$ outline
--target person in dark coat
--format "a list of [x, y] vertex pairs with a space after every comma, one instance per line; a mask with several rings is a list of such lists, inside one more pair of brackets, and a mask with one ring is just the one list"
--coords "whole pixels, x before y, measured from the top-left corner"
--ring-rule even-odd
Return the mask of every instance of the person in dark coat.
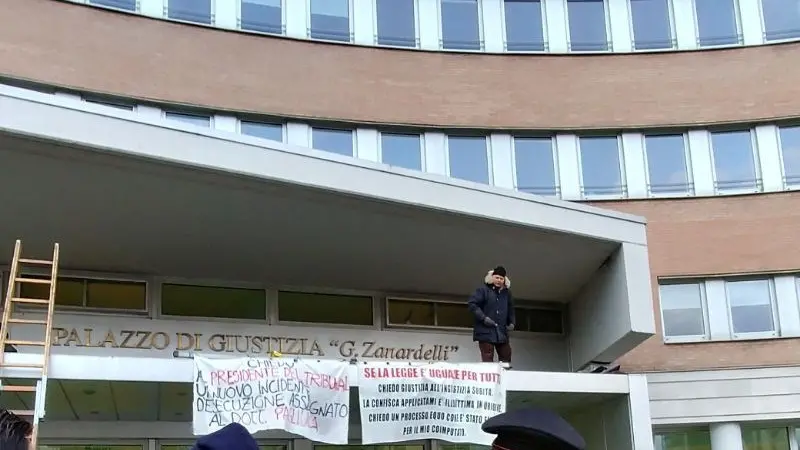
[[30, 440], [33, 429], [31, 423], [5, 409], [0, 409], [0, 449], [5, 450], [29, 450], [30, 444]]
[[537, 408], [526, 408], [500, 414], [490, 418], [481, 425], [484, 432], [497, 435], [492, 444], [492, 450], [585, 450], [586, 446], [584, 438], [568, 423], [560, 416], [549, 410]]
[[223, 428], [205, 436], [199, 438], [191, 450], [259, 450], [258, 444], [246, 428], [240, 424], [236, 423], [231, 423]]
[[471, 296], [468, 303], [469, 310], [474, 317], [473, 338], [478, 344], [482, 362], [493, 362], [495, 351], [500, 362], [511, 363], [511, 348], [509, 340], [509, 332], [515, 329], [515, 315], [512, 295], [510, 289], [511, 282], [504, 267], [499, 266], [487, 273], [483, 283]]

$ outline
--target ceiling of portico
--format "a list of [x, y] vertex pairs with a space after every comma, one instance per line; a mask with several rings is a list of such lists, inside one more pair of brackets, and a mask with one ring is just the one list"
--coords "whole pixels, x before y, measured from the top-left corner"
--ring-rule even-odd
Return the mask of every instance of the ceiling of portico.
[[619, 244], [488, 220], [286, 184], [253, 179], [207, 170], [193, 169], [9, 135], [0, 135], [0, 191], [6, 192], [0, 224], [0, 264], [10, 259], [15, 238], [22, 237], [28, 257], [46, 257], [55, 241], [61, 243], [61, 268], [164, 275], [189, 278], [396, 292], [465, 295], [476, 287], [488, 269], [500, 263], [509, 268], [517, 297], [540, 300], [567, 300], [580, 289]]

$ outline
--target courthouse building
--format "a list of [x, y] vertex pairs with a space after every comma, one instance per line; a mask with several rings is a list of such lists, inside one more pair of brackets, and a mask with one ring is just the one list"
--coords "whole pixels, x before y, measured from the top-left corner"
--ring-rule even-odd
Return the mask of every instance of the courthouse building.
[[[799, 104], [800, 8], [791, 0], [5, 0], [0, 18], [0, 259], [8, 265], [16, 238], [22, 239], [26, 257], [46, 257], [58, 241], [61, 257], [50, 375], [39, 444], [53, 450], [184, 450], [192, 441], [192, 353], [223, 355], [269, 354], [354, 361], [478, 362], [466, 300], [492, 266], [507, 266], [516, 300], [517, 329], [512, 336], [514, 369], [506, 372], [508, 410], [536, 404], [557, 410], [585, 435], [589, 450], [798, 450], [795, 426], [800, 426], [800, 325], [798, 229], [800, 218], [800, 150]], [[275, 430], [256, 435], [265, 450], [335, 449]], [[402, 450], [470, 450], [463, 443], [405, 442]], [[351, 447], [361, 447], [356, 388], [351, 390]], [[5, 392], [0, 407], [32, 409], [30, 395]], [[20, 346], [5, 356], [8, 363], [34, 362], [37, 350]], [[7, 367], [0, 376], [19, 383], [37, 374]], [[11, 337], [29, 338], [37, 331], [16, 324]], [[45, 294], [25, 285], [26, 298]]]

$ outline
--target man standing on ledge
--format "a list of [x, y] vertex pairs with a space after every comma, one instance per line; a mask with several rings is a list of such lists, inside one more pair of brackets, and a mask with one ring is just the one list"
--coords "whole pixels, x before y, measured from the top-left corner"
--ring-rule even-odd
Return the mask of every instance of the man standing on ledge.
[[499, 360], [510, 365], [512, 352], [509, 342], [509, 332], [513, 330], [515, 325], [515, 316], [512, 295], [509, 289], [511, 284], [504, 267], [499, 266], [488, 272], [481, 287], [478, 288], [470, 298], [468, 303], [469, 309], [474, 317], [473, 340], [478, 342], [482, 362], [493, 362], [495, 350], [497, 352]]

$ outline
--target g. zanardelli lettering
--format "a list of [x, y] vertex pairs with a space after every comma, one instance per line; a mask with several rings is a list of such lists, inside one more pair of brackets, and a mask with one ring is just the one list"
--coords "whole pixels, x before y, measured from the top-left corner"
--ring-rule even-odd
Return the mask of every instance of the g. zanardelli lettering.
[[251, 355], [266, 354], [276, 351], [283, 354], [319, 357], [425, 361], [448, 361], [453, 353], [459, 351], [457, 346], [419, 344], [411, 346], [384, 346], [375, 341], [339, 340], [322, 341], [316, 338], [302, 338], [298, 337], [216, 333], [207, 335], [203, 333], [181, 331], [175, 332], [127, 329], [115, 330], [96, 330], [92, 328], [75, 328], [53, 327], [53, 345], [65, 347], [121, 349], [160, 351], [175, 350], [201, 352], [247, 354]]

